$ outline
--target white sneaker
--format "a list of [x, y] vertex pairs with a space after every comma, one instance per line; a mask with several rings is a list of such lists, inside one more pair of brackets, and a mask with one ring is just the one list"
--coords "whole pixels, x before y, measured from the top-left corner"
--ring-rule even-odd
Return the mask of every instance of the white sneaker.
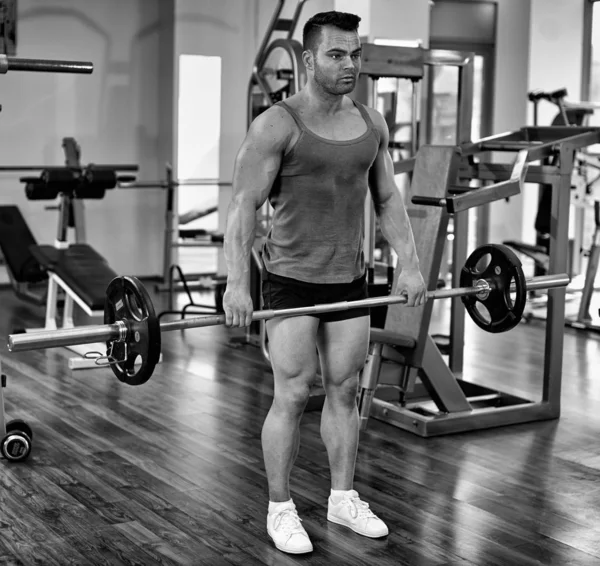
[[385, 523], [374, 514], [369, 508], [369, 504], [360, 500], [359, 495], [356, 491], [350, 490], [338, 504], [334, 504], [330, 496], [328, 503], [328, 512], [327, 519], [334, 523], [348, 527], [357, 533], [370, 538], [379, 538], [389, 535], [389, 530]]
[[313, 546], [304, 528], [298, 515], [294, 504], [292, 502], [288, 508], [267, 514], [267, 530], [274, 542], [276, 547], [281, 551], [294, 554], [308, 553], [313, 551]]

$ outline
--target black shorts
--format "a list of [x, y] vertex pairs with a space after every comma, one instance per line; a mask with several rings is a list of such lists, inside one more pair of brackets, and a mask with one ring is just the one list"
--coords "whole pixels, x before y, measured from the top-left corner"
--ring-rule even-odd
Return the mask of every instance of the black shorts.
[[[368, 298], [368, 286], [366, 278], [366, 274], [350, 283], [336, 284], [318, 284], [305, 282], [294, 279], [273, 274], [263, 270], [262, 295], [265, 309], [281, 309], [307, 307], [327, 303], [362, 300]], [[370, 308], [361, 308], [320, 314], [315, 316], [324, 322], [330, 322], [343, 320], [370, 315]]]

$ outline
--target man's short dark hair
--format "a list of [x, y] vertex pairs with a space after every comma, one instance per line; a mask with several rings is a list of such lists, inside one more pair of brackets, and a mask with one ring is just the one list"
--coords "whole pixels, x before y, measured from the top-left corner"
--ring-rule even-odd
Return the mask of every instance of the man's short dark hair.
[[329, 11], [315, 14], [306, 23], [303, 29], [303, 50], [309, 50], [316, 51], [321, 34], [323, 26], [331, 26], [346, 31], [357, 31], [361, 18], [354, 14], [336, 11]]

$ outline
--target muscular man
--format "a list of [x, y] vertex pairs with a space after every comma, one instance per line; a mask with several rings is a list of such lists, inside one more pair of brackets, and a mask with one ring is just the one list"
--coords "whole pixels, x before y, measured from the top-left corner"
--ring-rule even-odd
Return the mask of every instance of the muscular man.
[[[251, 324], [253, 306], [249, 290], [250, 255], [255, 235], [256, 212], [268, 198], [274, 209], [272, 224], [263, 249], [263, 297], [266, 309], [288, 308], [367, 298], [363, 251], [365, 199], [370, 188], [383, 234], [398, 255], [399, 278], [395, 292], [407, 294], [409, 307], [423, 304], [427, 290], [419, 268], [412, 232], [401, 195], [395, 185], [392, 162], [388, 150], [389, 131], [381, 114], [345, 96], [354, 89], [361, 66], [361, 47], [358, 32], [359, 16], [337, 12], [327, 12], [314, 15], [303, 28], [303, 61], [307, 71], [307, 84], [300, 92], [268, 109], [254, 120], [235, 162], [233, 199], [228, 214], [225, 244], [228, 274], [224, 305], [227, 326], [239, 327]], [[352, 487], [359, 435], [359, 421], [356, 401], [359, 375], [368, 354], [370, 319], [367, 309], [311, 316], [276, 318], [266, 322], [274, 379], [274, 399], [262, 429], [262, 442], [269, 494], [267, 529], [277, 548], [288, 553], [312, 552], [312, 544], [300, 521], [290, 493], [289, 476], [299, 449], [299, 426], [319, 364], [326, 394], [321, 420], [321, 433], [330, 463], [331, 483], [327, 519], [373, 539], [388, 535], [388, 529]]]

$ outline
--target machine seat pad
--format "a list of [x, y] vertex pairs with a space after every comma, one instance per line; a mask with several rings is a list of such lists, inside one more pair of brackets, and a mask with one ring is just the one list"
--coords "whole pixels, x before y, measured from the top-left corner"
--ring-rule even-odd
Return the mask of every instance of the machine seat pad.
[[30, 247], [30, 251], [37, 261], [48, 271], [54, 273], [68, 285], [82, 300], [91, 310], [104, 310], [106, 290], [110, 282], [119, 275], [111, 269], [107, 262], [100, 254], [87, 244], [72, 244], [68, 249], [58, 249], [49, 245], [36, 245]]
[[370, 341], [392, 346], [408, 349], [414, 349], [417, 343], [415, 339], [395, 332], [372, 327], [370, 330]]

